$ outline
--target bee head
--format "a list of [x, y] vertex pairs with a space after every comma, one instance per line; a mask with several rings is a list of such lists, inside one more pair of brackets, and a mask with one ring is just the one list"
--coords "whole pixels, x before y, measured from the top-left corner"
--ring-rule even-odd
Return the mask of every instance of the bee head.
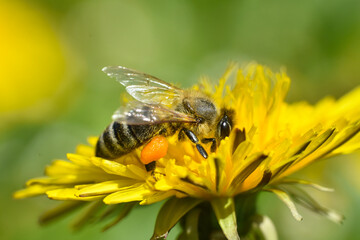
[[183, 104], [185, 111], [189, 113], [195, 117], [197, 121], [197, 124], [204, 124], [206, 123], [212, 125], [215, 120], [217, 116], [217, 110], [215, 106], [212, 101], [206, 98], [196, 97], [192, 98], [184, 98], [183, 100]]

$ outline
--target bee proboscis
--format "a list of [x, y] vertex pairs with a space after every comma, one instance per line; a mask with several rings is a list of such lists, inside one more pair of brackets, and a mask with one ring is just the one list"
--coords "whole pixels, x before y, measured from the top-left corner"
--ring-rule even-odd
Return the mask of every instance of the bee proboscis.
[[201, 144], [206, 144], [211, 143], [211, 151], [215, 151], [220, 141], [230, 134], [233, 124], [233, 117], [234, 111], [223, 107], [219, 109], [211, 98], [202, 92], [194, 90], [184, 90], [163, 81], [153, 76], [120, 66], [106, 67], [102, 69], [108, 76], [114, 78], [125, 87], [126, 90], [135, 100], [128, 103], [125, 107], [118, 110], [112, 116], [113, 121], [110, 124], [100, 136], [95, 149], [95, 155], [107, 159], [115, 159], [122, 156], [147, 143], [155, 136], [162, 136], [166, 137], [177, 134], [180, 141], [187, 137], [196, 147], [201, 156], [206, 159], [209, 155]]

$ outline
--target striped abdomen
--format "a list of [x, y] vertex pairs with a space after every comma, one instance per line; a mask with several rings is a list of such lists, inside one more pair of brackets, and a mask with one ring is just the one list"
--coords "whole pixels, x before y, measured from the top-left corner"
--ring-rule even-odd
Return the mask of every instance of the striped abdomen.
[[[160, 134], [167, 135], [174, 134], [176, 130], [171, 124], [169, 124], [170, 128], [166, 126], [168, 123], [163, 124], [149, 125], [130, 125], [119, 123], [114, 121], [109, 125], [101, 135], [97, 143], [96, 148], [95, 155], [107, 159], [114, 159], [119, 157], [125, 154], [130, 152], [136, 148], [144, 144], [154, 136]], [[167, 128], [171, 130], [172, 131], [167, 131]]]

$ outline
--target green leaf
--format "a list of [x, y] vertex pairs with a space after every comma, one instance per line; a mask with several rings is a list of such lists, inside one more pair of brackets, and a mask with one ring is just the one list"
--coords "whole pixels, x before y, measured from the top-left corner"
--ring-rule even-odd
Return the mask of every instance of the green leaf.
[[218, 220], [218, 222], [223, 232], [227, 238], [227, 239], [236, 240], [236, 239], [240, 240], [240, 238], [237, 231], [237, 224], [236, 220], [235, 207], [233, 198], [216, 198], [211, 201], [211, 204]]
[[158, 214], [155, 226], [154, 233], [151, 239], [165, 239], [168, 233], [175, 225], [185, 214], [203, 201], [203, 200], [199, 199], [189, 198], [171, 198], [163, 205]]

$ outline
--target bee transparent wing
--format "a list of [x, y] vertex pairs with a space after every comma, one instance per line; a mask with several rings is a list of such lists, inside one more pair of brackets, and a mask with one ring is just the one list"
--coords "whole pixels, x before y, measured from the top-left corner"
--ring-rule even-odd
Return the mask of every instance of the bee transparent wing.
[[165, 89], [180, 90], [182, 90], [181, 89], [174, 86], [155, 77], [148, 74], [144, 73], [134, 70], [121, 66], [110, 66], [102, 68], [104, 69], [101, 70], [106, 73], [109, 77], [115, 77], [120, 83], [126, 87], [132, 85], [141, 85], [152, 86]]
[[154, 104], [148, 104], [134, 101], [134, 102], [129, 103], [126, 107], [118, 109], [113, 115], [112, 118], [115, 121], [126, 124], [131, 125], [142, 125], [157, 124], [169, 122], [196, 122], [196, 119], [186, 114], [166, 107], [162, 105]]
[[161, 104], [167, 106], [171, 106], [175, 101], [179, 99], [182, 94], [183, 90], [161, 80], [153, 76], [130, 69], [125, 67], [119, 66], [110, 66], [102, 69], [109, 77], [114, 78], [125, 87], [126, 91], [133, 97], [137, 100], [144, 103], [151, 104]]

